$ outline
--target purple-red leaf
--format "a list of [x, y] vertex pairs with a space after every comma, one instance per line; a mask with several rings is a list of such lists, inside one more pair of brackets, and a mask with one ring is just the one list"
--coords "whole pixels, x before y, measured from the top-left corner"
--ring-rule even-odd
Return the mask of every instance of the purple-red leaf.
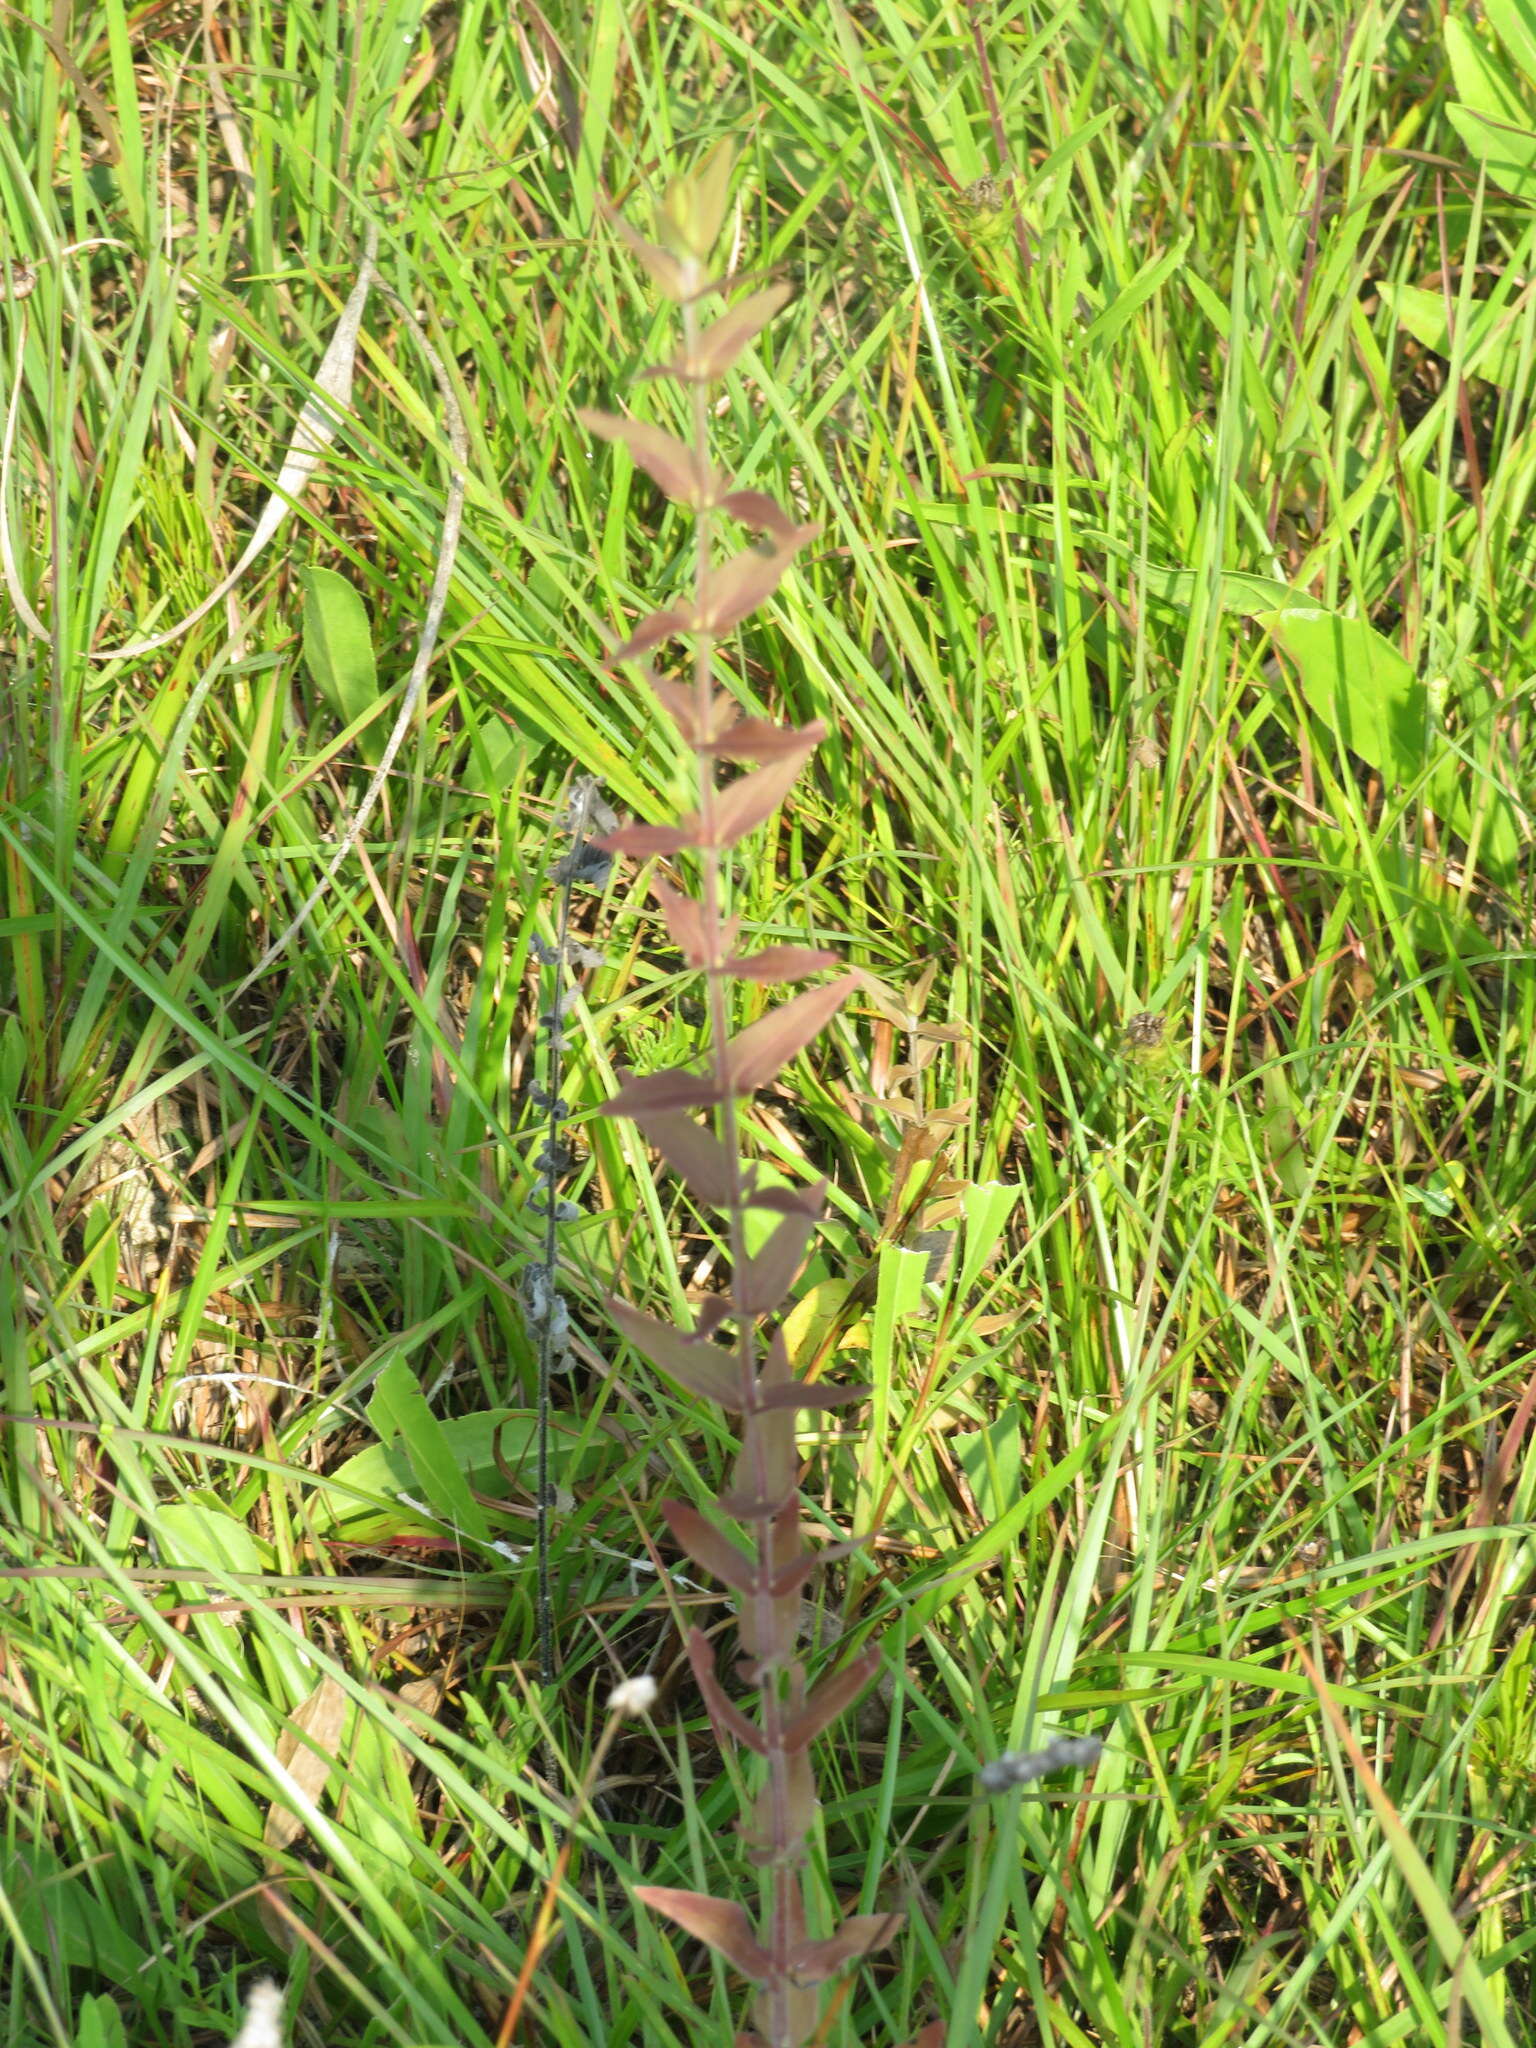
[[805, 991], [766, 1015], [729, 1042], [723, 1050], [723, 1066], [733, 1094], [748, 1094], [772, 1080], [791, 1059], [821, 1031], [860, 980], [857, 972], [849, 972], [820, 988]]
[[759, 1389], [753, 1401], [754, 1412], [768, 1413], [780, 1410], [833, 1411], [868, 1399], [873, 1389], [865, 1384], [850, 1386], [792, 1381], [785, 1385]]
[[700, 1199], [723, 1208], [731, 1203], [735, 1184], [731, 1160], [720, 1140], [711, 1132], [681, 1111], [641, 1110], [633, 1118], [648, 1141]]
[[794, 528], [790, 537], [767, 552], [752, 548], [743, 550], [705, 578], [697, 617], [691, 622], [696, 628], [716, 636], [724, 634], [765, 601], [777, 587], [796, 552], [818, 531], [813, 524]]
[[[741, 722], [739, 709], [727, 691], [715, 692], [710, 700], [705, 719], [701, 726], [696, 693], [692, 688], [662, 676], [648, 666], [644, 669], [644, 678], [689, 745], [711, 745], [733, 726]], [[683, 631], [692, 623], [691, 619], [684, 622]]]
[[761, 1251], [747, 1261], [734, 1286], [735, 1297], [743, 1315], [758, 1315], [773, 1309], [785, 1296], [803, 1260], [807, 1244], [819, 1218], [820, 1200], [813, 1211], [799, 1210], [790, 1214], [774, 1230]]
[[770, 720], [743, 717], [708, 742], [705, 750], [720, 758], [768, 762], [797, 749], [805, 737], [814, 732], [817, 742], [824, 737], [826, 729], [822, 721], [815, 721], [809, 726], [797, 729], [780, 725]]
[[[802, 1839], [814, 1826], [817, 1807], [815, 1784], [807, 1755], [801, 1752], [786, 1757], [783, 1792], [785, 1819], [782, 1825], [783, 1835], [794, 1840]], [[769, 1845], [774, 1841], [776, 1829], [774, 1809], [779, 1795], [770, 1778], [763, 1781], [754, 1816], [759, 1837]], [[803, 1909], [800, 1925], [793, 1932], [792, 1939], [805, 1940]], [[775, 1850], [770, 1845], [761, 1860], [771, 1864], [775, 1859]], [[806, 2038], [802, 2033], [790, 2037], [797, 2040]]]
[[755, 530], [766, 532], [777, 542], [787, 542], [796, 531], [796, 523], [771, 496], [751, 490], [730, 490], [719, 501], [720, 505], [740, 522]]
[[628, 825], [605, 835], [597, 843], [601, 850], [615, 854], [623, 854], [639, 858], [666, 857], [683, 850], [697, 848], [701, 842], [687, 820], [675, 827]]
[[887, 1944], [899, 1932], [904, 1916], [900, 1913], [850, 1916], [835, 1935], [824, 1939], [801, 1941], [791, 1948], [788, 1959], [789, 1974], [799, 1985], [812, 1985], [825, 1982], [846, 1965]]
[[761, 1729], [726, 1696], [716, 1677], [713, 1649], [703, 1631], [690, 1629], [688, 1640], [689, 1659], [716, 1732], [723, 1728], [745, 1747], [760, 1755], [767, 1754], [767, 1743]]
[[745, 1910], [738, 1904], [706, 1895], [672, 1888], [646, 1885], [634, 1887], [633, 1896], [646, 1906], [667, 1916], [686, 1931], [721, 1954], [752, 1982], [766, 1982], [772, 1971], [772, 1957], [756, 1942]]
[[766, 947], [751, 955], [730, 954], [722, 964], [725, 971], [738, 978], [763, 983], [799, 980], [837, 965], [840, 957], [830, 950], [789, 945]]
[[588, 408], [579, 408], [575, 416], [587, 431], [604, 440], [622, 442], [636, 462], [672, 500], [696, 508], [715, 502], [726, 487], [727, 480], [715, 474], [693, 449], [664, 430], [641, 421]]
[[[692, 968], [702, 968], [710, 965], [715, 957], [715, 948], [707, 937], [702, 904], [676, 890], [660, 876], [652, 880], [652, 890], [659, 904], [670, 936]], [[739, 919], [732, 917], [724, 920], [720, 928], [719, 947], [726, 951], [734, 942], [739, 926]]]
[[716, 1105], [725, 1099], [713, 1075], [695, 1073], [679, 1068], [671, 1068], [647, 1076], [626, 1078], [618, 1092], [599, 1108], [599, 1114], [637, 1117], [642, 1112], [682, 1110]]
[[817, 742], [814, 737], [805, 741], [797, 752], [788, 752], [768, 765], [749, 772], [715, 795], [710, 814], [710, 843], [718, 847], [731, 847], [779, 808]]
[[799, 1590], [817, 1570], [827, 1563], [853, 1554], [868, 1544], [871, 1538], [867, 1535], [846, 1539], [825, 1546], [817, 1552], [802, 1554], [781, 1570], [776, 1571], [770, 1580], [767, 1589], [772, 1597], [781, 1598]]
[[691, 747], [710, 735], [700, 733], [697, 716], [697, 702], [693, 690], [648, 670], [645, 678], [665, 710], [677, 726], [682, 739]]
[[661, 1513], [674, 1538], [698, 1564], [737, 1593], [751, 1593], [757, 1586], [758, 1562], [733, 1543], [696, 1510], [684, 1503], [668, 1500], [661, 1503]]
[[[773, 1519], [794, 1498], [798, 1476], [793, 1415], [783, 1410], [748, 1414], [742, 1424], [742, 1447], [735, 1469], [735, 1484], [718, 1499], [720, 1510], [740, 1521], [757, 1522]], [[766, 1649], [748, 1641], [747, 1646], [753, 1655], [764, 1655]], [[743, 1614], [743, 1638], [746, 1642], [746, 1620]]]
[[701, 1337], [712, 1337], [722, 1324], [734, 1315], [734, 1305], [727, 1296], [709, 1296], [699, 1305], [696, 1334]]
[[652, 613], [641, 621], [629, 638], [616, 647], [607, 658], [610, 666], [640, 657], [668, 638], [691, 629], [695, 622], [690, 612], [680, 609]]
[[684, 381], [707, 382], [722, 375], [793, 295], [793, 287], [780, 283], [748, 296], [715, 321], [698, 337], [691, 351], [680, 352], [667, 366]]
[[872, 1647], [866, 1649], [815, 1687], [803, 1708], [789, 1719], [782, 1730], [783, 1747], [792, 1752], [805, 1749], [814, 1738], [846, 1711], [882, 1664], [880, 1651]]
[[626, 1303], [610, 1298], [608, 1305], [610, 1315], [631, 1342], [667, 1374], [691, 1392], [736, 1413], [744, 1406], [739, 1362], [731, 1352], [705, 1342], [696, 1341], [677, 1328], [637, 1311]]

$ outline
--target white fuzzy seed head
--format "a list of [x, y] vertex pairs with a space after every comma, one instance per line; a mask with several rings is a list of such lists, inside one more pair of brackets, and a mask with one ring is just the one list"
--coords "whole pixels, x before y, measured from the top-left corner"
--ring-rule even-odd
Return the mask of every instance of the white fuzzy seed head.
[[268, 1980], [261, 1980], [249, 1992], [244, 2023], [230, 2048], [283, 2048], [281, 2021], [282, 2011], [282, 1994], [278, 1987]]
[[629, 1717], [642, 1715], [648, 1711], [657, 1698], [659, 1689], [656, 1680], [648, 1673], [625, 1680], [617, 1686], [610, 1696], [608, 1704], [609, 1712], [615, 1716]]

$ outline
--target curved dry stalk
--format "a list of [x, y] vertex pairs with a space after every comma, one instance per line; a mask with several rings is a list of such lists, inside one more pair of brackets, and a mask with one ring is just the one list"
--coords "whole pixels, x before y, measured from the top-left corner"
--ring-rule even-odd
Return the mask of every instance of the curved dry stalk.
[[438, 639], [459, 548], [466, 496], [469, 455], [467, 428], [445, 364], [426, 335], [419, 319], [383, 280], [376, 280], [379, 290], [398, 307], [432, 371], [442, 404], [452, 457], [438, 554], [419, 641], [400, 708], [363, 796], [318, 881], [293, 918], [232, 993], [232, 999], [246, 991], [286, 949], [331, 887], [373, 812], [414, 717]]
[[[238, 560], [215, 588], [177, 624], [160, 633], [112, 648], [92, 650], [87, 658], [100, 662], [140, 657], [173, 644], [235, 590], [284, 523], [337, 434], [351, 393], [361, 322], [370, 292], [376, 281], [378, 226], [370, 221], [358, 275], [315, 377], [315, 387], [301, 409], [278, 479]], [[0, 449], [0, 562], [9, 595], [22, 623], [35, 638], [48, 639], [48, 629], [25, 596], [14, 551], [7, 510], [8, 485], [23, 376], [25, 330], [23, 326]], [[13, 281], [2, 297], [13, 301], [29, 295], [35, 284], [35, 272], [28, 270], [25, 292]], [[93, 246], [127, 246], [106, 238], [71, 245], [62, 255]]]
[[358, 341], [367, 300], [375, 283], [379, 230], [371, 220], [366, 229], [364, 253], [355, 281], [297, 421], [275, 485], [238, 560], [211, 593], [174, 626], [151, 636], [113, 648], [93, 650], [89, 659], [101, 662], [139, 657], [160, 650], [179, 639], [238, 587], [294, 508], [340, 428], [352, 390]]

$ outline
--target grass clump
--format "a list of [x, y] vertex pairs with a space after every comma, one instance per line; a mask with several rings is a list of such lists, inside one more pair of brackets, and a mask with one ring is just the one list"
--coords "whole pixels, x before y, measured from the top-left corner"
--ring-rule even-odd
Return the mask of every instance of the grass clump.
[[[797, 1380], [870, 1391], [858, 1408], [796, 1416], [806, 1696], [878, 1641], [881, 1670], [811, 1746], [818, 1807], [793, 1869], [810, 1939], [904, 1913], [899, 1937], [823, 1985], [826, 2046], [1522, 2041], [1533, 2004], [1536, 978], [1528, 728], [1535, 577], [1533, 86], [1518, 8], [1150, 6], [0, 12], [0, 1877], [8, 2037], [18, 2048], [207, 2048], [234, 2035], [253, 1977], [282, 1983], [287, 2032], [302, 2048], [679, 2047], [761, 2022], [737, 1971], [635, 1891], [693, 1893], [774, 1922], [736, 1835], [768, 1760], [729, 1729], [722, 1749], [687, 1641], [709, 1637], [720, 1695], [763, 1739], [740, 1596], [666, 1529], [664, 1501], [752, 1560], [771, 1525], [722, 1510], [751, 1420], [727, 1297], [824, 1181], [794, 1298], [756, 1324], [760, 1378], [780, 1329]], [[714, 684], [767, 729], [826, 731], [760, 824], [716, 855], [735, 949], [834, 948], [864, 978], [820, 1032], [733, 1110], [752, 1187], [788, 1206], [746, 1209], [744, 1262], [719, 1207], [624, 1117], [598, 1114], [630, 1076], [717, 1068], [778, 997], [732, 976], [719, 1034], [635, 856], [552, 910], [556, 824], [584, 773], [616, 814], [698, 837], [697, 747], [604, 629], [698, 610], [698, 521], [646, 477], [638, 443], [597, 446], [580, 398], [702, 446], [687, 389], [635, 372], [687, 345], [647, 327], [641, 254], [603, 223], [732, 135], [744, 155], [714, 274], [740, 276], [724, 312], [792, 276], [791, 300], [707, 390], [739, 486], [820, 527], [742, 629], [715, 627]], [[610, 1296], [691, 1362], [728, 1358], [743, 1407], [700, 1397], [611, 1326]], [[711, 572], [773, 577], [721, 506], [707, 508]], [[297, 449], [300, 490], [268, 544], [203, 612], [245, 554]], [[702, 852], [645, 855], [704, 921]], [[1063, 1742], [1103, 1741], [1091, 1780], [1032, 1776]], [[542, 1517], [554, 1627], [543, 1653], [534, 1566]], [[646, 1716], [610, 1715], [616, 1682], [649, 1672]]]

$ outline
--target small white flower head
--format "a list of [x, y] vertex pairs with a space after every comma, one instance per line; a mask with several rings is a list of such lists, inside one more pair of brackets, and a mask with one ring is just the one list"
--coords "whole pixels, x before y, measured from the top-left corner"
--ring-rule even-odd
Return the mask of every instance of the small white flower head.
[[279, 1988], [269, 1980], [261, 1980], [249, 1992], [244, 2023], [230, 2048], [283, 2048], [281, 2021], [282, 2013], [282, 1994]]
[[655, 1702], [659, 1690], [656, 1680], [648, 1673], [625, 1680], [615, 1688], [609, 1698], [608, 1709], [611, 1714], [623, 1717], [633, 1717], [645, 1714]]

